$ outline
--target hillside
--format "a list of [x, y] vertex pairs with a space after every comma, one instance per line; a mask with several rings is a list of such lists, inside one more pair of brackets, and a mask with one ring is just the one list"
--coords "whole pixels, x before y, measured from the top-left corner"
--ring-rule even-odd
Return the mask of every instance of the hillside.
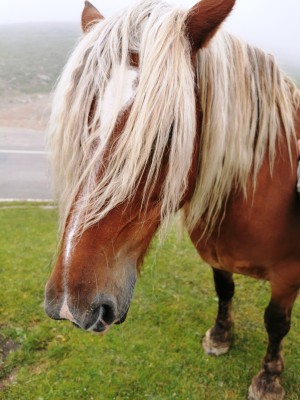
[[[8, 126], [44, 129], [49, 115], [50, 93], [65, 63], [81, 34], [80, 23], [45, 23], [43, 24], [28, 24], [6, 25], [0, 26], [0, 126]], [[300, 69], [292, 68], [286, 68], [292, 76], [300, 85]]]
[[81, 34], [80, 25], [69, 23], [49, 23], [45, 24], [24, 24], [0, 26], [0, 126], [9, 126], [36, 129], [43, 129], [48, 121], [50, 102], [50, 93], [67, 59]]
[[0, 26], [0, 52], [1, 56], [0, 65], [0, 95], [6, 94], [11, 91], [16, 92], [20, 92], [28, 94], [49, 92], [57, 78], [75, 43], [80, 34], [79, 25], [78, 27], [74, 24], [28, 24]]

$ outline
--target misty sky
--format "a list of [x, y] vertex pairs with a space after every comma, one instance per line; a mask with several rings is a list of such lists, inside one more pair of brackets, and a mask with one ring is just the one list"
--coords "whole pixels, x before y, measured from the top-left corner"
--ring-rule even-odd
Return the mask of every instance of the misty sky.
[[[289, 67], [293, 70], [297, 67], [300, 73], [300, 0], [237, 0], [235, 8], [232, 14], [226, 22], [226, 29], [231, 32], [253, 44], [257, 45], [265, 50], [274, 54], [282, 65]], [[0, 24], [43, 21], [76, 21], [80, 22], [80, 17], [84, 2], [83, 0], [0, 0]], [[93, 4], [106, 16], [113, 14], [116, 10], [124, 8], [126, 5], [134, 3], [135, 0], [92, 0]], [[171, 2], [187, 8], [192, 6], [198, 1], [194, 0], [168, 0]]]

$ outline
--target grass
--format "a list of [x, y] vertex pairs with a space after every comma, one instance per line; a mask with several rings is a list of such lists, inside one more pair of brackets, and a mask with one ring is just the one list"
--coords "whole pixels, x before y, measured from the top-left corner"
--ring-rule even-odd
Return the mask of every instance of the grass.
[[[50, 321], [43, 312], [43, 287], [50, 273], [49, 263], [55, 247], [56, 227], [56, 210], [51, 208], [44, 209], [37, 204], [0, 204], [0, 267], [1, 271], [0, 294], [0, 338], [13, 340], [16, 348], [2, 362], [0, 369], [2, 380], [0, 398], [7, 400], [55, 400], [59, 399], [132, 400], [184, 400], [245, 399], [252, 376], [258, 371], [266, 346], [266, 336], [262, 323], [263, 310], [268, 302], [269, 293], [268, 284], [237, 276], [237, 291], [235, 301], [236, 336], [234, 346], [229, 354], [220, 358], [212, 358], [203, 353], [200, 345], [202, 336], [211, 325], [215, 317], [217, 303], [213, 287], [210, 269], [202, 263], [188, 239], [178, 241], [174, 232], [170, 233], [162, 246], [155, 240], [146, 259], [127, 320], [123, 325], [114, 327], [107, 336], [101, 337], [78, 330], [67, 322]], [[300, 309], [298, 301], [294, 311], [293, 327], [285, 343], [286, 370], [283, 377], [283, 382], [288, 393], [287, 400], [299, 400], [300, 334]]]

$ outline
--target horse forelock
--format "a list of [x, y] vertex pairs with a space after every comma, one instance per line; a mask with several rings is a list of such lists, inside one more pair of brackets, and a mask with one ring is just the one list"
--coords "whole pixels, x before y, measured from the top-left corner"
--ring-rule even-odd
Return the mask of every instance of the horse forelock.
[[[67, 64], [56, 90], [49, 130], [49, 134], [52, 157], [54, 187], [60, 207], [60, 222], [62, 235], [70, 211], [83, 214], [76, 228], [78, 232], [86, 229], [106, 216], [113, 208], [127, 200], [134, 194], [138, 182], [147, 166], [148, 172], [144, 190], [145, 202], [159, 175], [162, 159], [168, 148], [170, 167], [166, 175], [162, 192], [162, 218], [167, 219], [176, 209], [187, 187], [188, 175], [192, 161], [193, 148], [196, 131], [194, 74], [190, 54], [190, 45], [185, 33], [185, 22], [187, 13], [157, 0], [142, 1], [120, 14], [99, 23], [80, 42]], [[124, 90], [126, 89], [131, 52], [139, 53], [138, 81], [133, 98], [124, 105]], [[114, 146], [109, 148], [122, 111], [131, 107], [127, 121]], [[107, 103], [107, 90], [111, 85], [112, 74], [118, 81], [113, 85], [118, 88], [111, 104]], [[109, 159], [99, 180], [97, 176], [108, 153]], [[109, 104], [110, 118], [103, 118], [105, 104]]]
[[[49, 133], [52, 156], [54, 184], [60, 207], [61, 235], [71, 209], [83, 215], [76, 227], [78, 232], [86, 229], [106, 216], [112, 209], [132, 196], [143, 171], [148, 164], [149, 172], [144, 191], [145, 201], [158, 176], [163, 156], [169, 145], [169, 169], [165, 179], [162, 195], [162, 218], [168, 220], [171, 214], [175, 212], [187, 187], [196, 132], [195, 77], [190, 54], [190, 44], [185, 34], [186, 12], [165, 4], [158, 0], [149, 0], [140, 2], [126, 11], [99, 23], [82, 39], [70, 59], [59, 82], [54, 99]], [[203, 116], [199, 161], [199, 171], [197, 183], [189, 210], [187, 225], [191, 230], [204, 214], [209, 227], [214, 227], [221, 209], [233, 187], [240, 187], [246, 194], [246, 184], [251, 172], [255, 183], [257, 174], [268, 150], [271, 170], [274, 162], [276, 141], [281, 123], [290, 146], [294, 136], [294, 113], [300, 102], [299, 92], [292, 83], [277, 67], [272, 58], [225, 33], [220, 31], [205, 49], [200, 50], [197, 57], [196, 76]], [[128, 74], [129, 58], [132, 51], [139, 54], [138, 83], [133, 98], [124, 106], [124, 91]], [[131, 107], [128, 119], [110, 155], [110, 160], [99, 182], [97, 177], [117, 123], [120, 119], [120, 110]], [[114, 69], [118, 68], [117, 90], [110, 111], [110, 118], [103, 118], [103, 108]]]

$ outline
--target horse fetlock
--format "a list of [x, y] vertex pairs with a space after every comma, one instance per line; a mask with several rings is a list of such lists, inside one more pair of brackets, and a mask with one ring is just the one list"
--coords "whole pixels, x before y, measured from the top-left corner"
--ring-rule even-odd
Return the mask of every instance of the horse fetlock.
[[249, 389], [249, 393], [248, 400], [283, 400], [285, 396], [285, 392], [280, 382], [278, 375], [271, 374], [263, 370], [253, 378], [252, 383]]
[[265, 359], [264, 359], [262, 368], [265, 373], [267, 374], [280, 376], [282, 373], [284, 369], [284, 362], [282, 357], [280, 355], [277, 359], [273, 360], [267, 360], [267, 355]]
[[202, 341], [202, 346], [205, 352], [210, 355], [219, 356], [226, 354], [229, 350], [232, 344], [232, 335], [230, 330], [222, 331], [216, 329], [216, 326], [207, 331]]

